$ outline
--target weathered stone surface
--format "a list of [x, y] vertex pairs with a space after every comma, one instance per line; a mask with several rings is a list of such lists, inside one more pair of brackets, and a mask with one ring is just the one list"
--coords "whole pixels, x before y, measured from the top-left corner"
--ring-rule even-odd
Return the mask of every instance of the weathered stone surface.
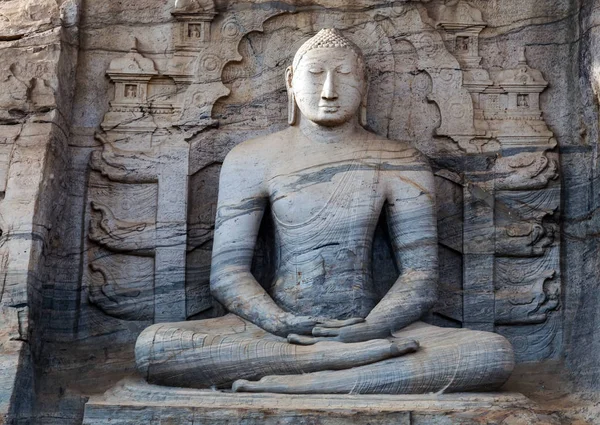
[[93, 397], [86, 405], [84, 425], [124, 424], [151, 423], [155, 421], [159, 423], [196, 424], [315, 424], [356, 424], [437, 425], [514, 424], [548, 425], [559, 424], [556, 417], [541, 409], [525, 397], [516, 393], [497, 393], [462, 395], [375, 396], [341, 395], [314, 396], [265, 394], [261, 395], [223, 393], [221, 392], [158, 387], [135, 381], [124, 381], [103, 395]]
[[0, 4], [0, 283], [0, 423], [25, 423], [34, 421], [36, 356], [43, 350], [43, 334], [48, 325], [42, 313], [44, 306], [44, 283], [52, 279], [55, 272], [49, 264], [50, 246], [56, 245], [57, 237], [52, 231], [54, 226], [59, 226], [62, 206], [65, 202], [65, 165], [68, 161], [66, 151], [73, 94], [73, 85], [77, 53], [76, 2], [34, 1], [5, 1]]
[[[224, 310], [209, 296], [208, 283], [219, 170], [227, 152], [244, 140], [269, 134], [287, 127], [287, 102], [282, 70], [301, 43], [322, 27], [339, 27], [365, 51], [371, 77], [366, 121], [373, 132], [394, 140], [408, 140], [432, 160], [437, 177], [438, 219], [441, 299], [426, 319], [434, 325], [495, 331], [510, 339], [523, 370], [508, 385], [551, 404], [565, 424], [596, 422], [600, 371], [598, 352], [598, 202], [597, 189], [599, 13], [597, 0], [502, 0], [381, 2], [377, 0], [268, 2], [147, 0], [114, 2], [66, 0], [0, 0], [0, 270], [2, 317], [2, 413], [7, 420], [21, 418], [23, 423], [80, 424], [87, 395], [100, 393], [134, 370], [133, 344], [139, 333], [154, 321], [221, 316]], [[383, 294], [397, 275], [380, 225], [374, 249], [377, 289]], [[100, 219], [91, 202], [104, 204], [119, 224], [99, 233], [100, 245], [89, 237], [90, 221]], [[254, 257], [253, 273], [268, 280], [270, 231], [266, 225]], [[139, 55], [155, 66], [126, 72], [110, 63]], [[514, 81], [521, 72], [525, 46], [527, 91]], [[107, 158], [105, 174], [94, 169], [92, 157]], [[136, 85], [136, 96], [125, 98], [125, 85]], [[123, 151], [129, 156], [121, 164], [113, 154]], [[152, 181], [118, 182], [140, 176]], [[117, 239], [128, 251], [113, 251]], [[525, 104], [536, 109], [524, 115]]]

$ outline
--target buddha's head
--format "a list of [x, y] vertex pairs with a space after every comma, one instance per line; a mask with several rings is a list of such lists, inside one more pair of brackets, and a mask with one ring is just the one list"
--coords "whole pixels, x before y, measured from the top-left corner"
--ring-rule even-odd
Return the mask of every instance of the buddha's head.
[[366, 98], [367, 88], [366, 67], [361, 50], [336, 29], [323, 29], [301, 46], [295, 55], [292, 66], [286, 70], [286, 83], [289, 99], [289, 124], [295, 124], [297, 115], [299, 109], [303, 117], [319, 125], [334, 127], [349, 121], [360, 113], [360, 123], [364, 125], [366, 120]]

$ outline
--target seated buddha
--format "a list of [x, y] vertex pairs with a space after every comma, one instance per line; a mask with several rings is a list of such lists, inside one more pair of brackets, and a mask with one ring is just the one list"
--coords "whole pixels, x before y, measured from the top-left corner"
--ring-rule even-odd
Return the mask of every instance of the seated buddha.
[[[496, 390], [507, 380], [514, 366], [512, 346], [503, 336], [488, 332], [438, 327], [418, 321], [435, 303], [438, 273], [437, 230], [433, 174], [426, 158], [408, 143], [388, 140], [364, 129], [367, 85], [366, 65], [360, 49], [335, 29], [324, 29], [300, 47], [285, 75], [289, 98], [289, 127], [283, 131], [241, 143], [229, 152], [221, 169], [210, 284], [212, 295], [229, 311], [224, 317], [186, 322], [154, 324], [142, 332], [136, 344], [137, 368], [150, 383], [183, 387], [231, 389], [235, 391], [291, 393], [357, 393], [394, 394]], [[375, 231], [381, 212], [385, 212], [389, 236], [399, 275], [385, 296], [378, 296], [373, 280], [372, 251]], [[275, 272], [272, 281], [263, 288], [250, 271], [259, 229], [266, 210], [271, 215], [274, 231]]]

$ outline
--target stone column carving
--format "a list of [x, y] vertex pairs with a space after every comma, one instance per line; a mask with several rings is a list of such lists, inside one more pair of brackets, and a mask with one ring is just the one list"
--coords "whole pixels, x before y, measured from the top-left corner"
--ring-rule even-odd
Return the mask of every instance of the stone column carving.
[[125, 320], [160, 322], [182, 320], [213, 306], [206, 282], [189, 278], [186, 286], [186, 260], [188, 245], [193, 246], [199, 233], [192, 230], [188, 244], [188, 165], [190, 149], [187, 141], [212, 123], [211, 112], [214, 102], [229, 92], [220, 80], [223, 67], [230, 61], [239, 60], [237, 47], [244, 34], [260, 29], [266, 19], [284, 11], [274, 8], [259, 10], [232, 10], [213, 23], [217, 14], [212, 0], [194, 1], [177, 0], [172, 13], [175, 20], [172, 26], [174, 53], [161, 67], [140, 52], [135, 40], [130, 52], [110, 63], [106, 73], [114, 84], [114, 98], [101, 126], [103, 131], [96, 136], [102, 147], [92, 155], [87, 208], [88, 243], [84, 280], [89, 301], [108, 315]]
[[185, 274], [187, 201], [187, 170], [188, 146], [179, 132], [169, 130], [179, 112], [174, 81], [158, 72], [153, 61], [142, 56], [135, 47], [125, 56], [112, 61], [106, 73], [115, 84], [115, 96], [101, 126], [105, 133], [97, 135], [103, 150], [94, 152], [90, 161], [92, 172], [89, 185], [88, 236], [90, 243], [86, 262], [88, 266], [85, 273], [90, 301], [106, 313], [121, 319], [162, 321], [186, 319]]
[[458, 143], [465, 150], [464, 187], [464, 249], [463, 254], [464, 326], [496, 331], [508, 337], [515, 344], [517, 360], [539, 360], [556, 356], [560, 351], [560, 295], [559, 251], [558, 226], [560, 187], [558, 180], [558, 156], [554, 151], [557, 144], [540, 111], [539, 95], [548, 85], [540, 71], [529, 66], [522, 50], [516, 67], [489, 74], [481, 65], [477, 49], [479, 32], [485, 27], [482, 14], [475, 8], [462, 0], [454, 4], [439, 7], [439, 27], [443, 30], [446, 42], [465, 70], [463, 85], [472, 95], [476, 135]]

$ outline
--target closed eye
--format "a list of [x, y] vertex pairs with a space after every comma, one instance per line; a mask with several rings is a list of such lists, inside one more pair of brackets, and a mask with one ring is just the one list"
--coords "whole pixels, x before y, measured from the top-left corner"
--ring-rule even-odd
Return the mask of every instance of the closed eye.
[[325, 71], [323, 69], [315, 68], [311, 68], [307, 71], [312, 74], [321, 74]]
[[352, 70], [350, 67], [345, 67], [345, 66], [343, 67], [339, 67], [337, 70], [338, 73], [343, 74], [350, 74]]

